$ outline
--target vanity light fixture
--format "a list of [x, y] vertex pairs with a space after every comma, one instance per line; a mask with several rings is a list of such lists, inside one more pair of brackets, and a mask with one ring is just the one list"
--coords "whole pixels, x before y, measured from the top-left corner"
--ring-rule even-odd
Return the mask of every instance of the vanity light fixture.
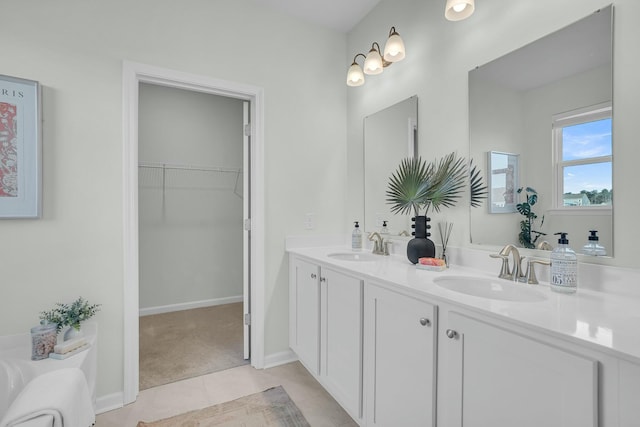
[[445, 8], [445, 16], [447, 20], [453, 21], [457, 21], [465, 19], [472, 15], [474, 11], [475, 7], [475, 0], [447, 0]]
[[[377, 42], [373, 42], [370, 51], [366, 56], [361, 53], [356, 54], [351, 65], [348, 70], [347, 81], [347, 86], [360, 86], [364, 84], [364, 74], [375, 75], [382, 73], [385, 67], [386, 67], [405, 58], [405, 49], [403, 41], [395, 29], [396, 28], [392, 26], [383, 52]], [[362, 69], [356, 60], [359, 56], [365, 57]]]

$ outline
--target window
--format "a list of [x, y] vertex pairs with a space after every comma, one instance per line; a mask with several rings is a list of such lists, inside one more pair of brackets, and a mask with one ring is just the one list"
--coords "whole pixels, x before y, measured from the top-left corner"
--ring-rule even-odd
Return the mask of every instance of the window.
[[611, 209], [613, 196], [612, 179], [612, 129], [611, 104], [607, 103], [558, 115], [553, 118], [553, 137], [555, 160], [555, 207], [561, 209]]

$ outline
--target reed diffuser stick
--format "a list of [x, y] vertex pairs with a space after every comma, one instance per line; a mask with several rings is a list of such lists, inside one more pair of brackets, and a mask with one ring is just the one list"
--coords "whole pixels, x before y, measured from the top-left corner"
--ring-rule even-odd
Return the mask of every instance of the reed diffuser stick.
[[453, 226], [453, 223], [445, 222], [439, 222], [438, 225], [439, 232], [442, 248], [442, 259], [444, 259], [448, 268], [449, 265], [448, 260], [446, 254], [446, 250]]

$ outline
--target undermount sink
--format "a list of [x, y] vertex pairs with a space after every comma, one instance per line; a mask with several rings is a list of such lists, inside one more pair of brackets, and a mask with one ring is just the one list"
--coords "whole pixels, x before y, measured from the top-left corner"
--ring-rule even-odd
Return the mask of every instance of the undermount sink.
[[543, 293], [530, 287], [532, 285], [516, 282], [511, 282], [505, 279], [464, 276], [442, 276], [434, 279], [435, 283], [444, 288], [457, 292], [478, 297], [497, 300], [510, 301], [531, 302], [542, 301], [547, 298]]
[[377, 261], [382, 257], [379, 255], [374, 255], [370, 253], [345, 252], [343, 253], [334, 253], [328, 254], [328, 257], [339, 260], [346, 261], [366, 262]]

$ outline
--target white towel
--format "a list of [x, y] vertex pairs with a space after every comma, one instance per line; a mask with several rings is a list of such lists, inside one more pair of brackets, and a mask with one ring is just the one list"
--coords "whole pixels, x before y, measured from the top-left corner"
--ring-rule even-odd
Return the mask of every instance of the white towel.
[[37, 425], [44, 425], [54, 427], [90, 427], [96, 420], [90, 393], [83, 372], [77, 368], [63, 368], [38, 376], [28, 383], [16, 398], [0, 423], [0, 427], [19, 427]]

